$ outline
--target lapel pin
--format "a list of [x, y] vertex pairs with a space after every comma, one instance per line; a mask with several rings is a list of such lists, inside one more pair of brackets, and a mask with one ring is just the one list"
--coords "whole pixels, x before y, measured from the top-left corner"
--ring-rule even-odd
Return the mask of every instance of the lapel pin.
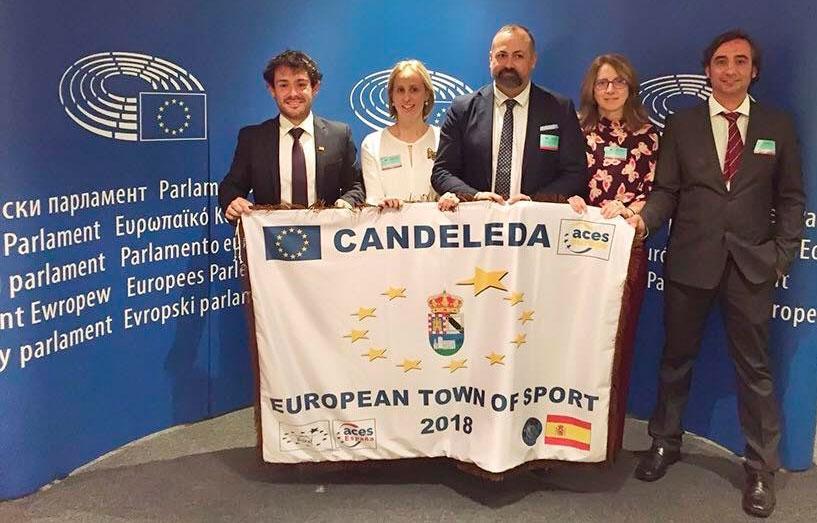
[[317, 149], [318, 152], [324, 152], [325, 148], [324, 146], [318, 146]]

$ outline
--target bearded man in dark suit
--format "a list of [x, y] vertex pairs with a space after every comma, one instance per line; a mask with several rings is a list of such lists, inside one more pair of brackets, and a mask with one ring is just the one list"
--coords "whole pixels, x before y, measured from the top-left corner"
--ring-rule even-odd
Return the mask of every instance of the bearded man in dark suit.
[[449, 109], [441, 131], [440, 141], [431, 178], [432, 186], [442, 197], [438, 205], [444, 210], [453, 209], [457, 203], [456, 194], [467, 194], [478, 200], [490, 200], [500, 203], [511, 203], [543, 195], [581, 196], [587, 192], [589, 179], [584, 141], [573, 104], [568, 98], [534, 85], [530, 78], [537, 60], [533, 35], [523, 26], [514, 24], [501, 27], [493, 38], [489, 56], [489, 66], [494, 82], [473, 93], [456, 98]]

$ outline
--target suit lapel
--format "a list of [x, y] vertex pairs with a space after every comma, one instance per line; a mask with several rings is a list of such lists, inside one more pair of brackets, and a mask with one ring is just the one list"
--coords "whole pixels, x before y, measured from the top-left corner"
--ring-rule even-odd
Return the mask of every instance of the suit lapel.
[[477, 135], [474, 142], [481, 144], [488, 144], [480, 149], [481, 155], [482, 175], [486, 184], [487, 190], [491, 190], [493, 175], [492, 171], [493, 165], [493, 130], [494, 102], [493, 83], [481, 88], [480, 95], [475, 102], [476, 106], [473, 116]]
[[734, 190], [749, 181], [755, 169], [757, 159], [753, 151], [754, 145], [760, 137], [759, 134], [764, 127], [764, 115], [762, 109], [755, 103], [751, 103], [749, 114], [749, 119], [743, 149], [741, 155], [740, 165], [732, 181], [732, 185], [731, 189]]
[[523, 194], [529, 194], [525, 189], [526, 174], [529, 168], [529, 163], [538, 157], [537, 153], [539, 146], [539, 126], [546, 122], [540, 120], [544, 113], [544, 105], [543, 100], [539, 95], [539, 90], [531, 83], [526, 133], [524, 143], [523, 152], [521, 184]]
[[712, 122], [709, 111], [709, 104], [705, 103], [699, 106], [699, 116], [696, 120], [701, 127], [697, 129], [695, 135], [699, 136], [701, 140], [699, 150], [703, 152], [709, 160], [707, 163], [715, 167], [708, 171], [715, 177], [714, 183], [725, 193], [726, 187], [723, 177], [723, 167], [719, 159], [716, 146], [714, 134], [712, 128]]
[[321, 117], [313, 116], [314, 127], [315, 165], [315, 173], [316, 195], [318, 200], [323, 199], [323, 188], [325, 160], [325, 151], [327, 139], [327, 129], [324, 121]]
[[263, 160], [260, 165], [268, 165], [269, 169], [267, 179], [270, 184], [274, 202], [280, 203], [281, 197], [280, 171], [279, 162], [279, 130], [280, 126], [278, 117], [268, 121], [264, 128], [262, 150]]

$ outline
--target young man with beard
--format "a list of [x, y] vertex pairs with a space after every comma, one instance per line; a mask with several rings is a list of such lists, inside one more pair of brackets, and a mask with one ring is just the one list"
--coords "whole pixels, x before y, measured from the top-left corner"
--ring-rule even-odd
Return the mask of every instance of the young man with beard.
[[349, 208], [364, 201], [359, 165], [349, 125], [322, 119], [311, 112], [313, 100], [319, 89], [322, 76], [313, 60], [303, 52], [287, 50], [270, 60], [263, 73], [269, 91], [279, 109], [279, 116], [259, 124], [242, 128], [239, 133], [238, 142], [230, 170], [219, 186], [219, 203], [227, 219], [234, 221], [251, 208], [252, 203], [246, 199], [251, 190], [256, 204], [278, 204], [286, 202], [306, 207], [320, 200], [329, 205]]

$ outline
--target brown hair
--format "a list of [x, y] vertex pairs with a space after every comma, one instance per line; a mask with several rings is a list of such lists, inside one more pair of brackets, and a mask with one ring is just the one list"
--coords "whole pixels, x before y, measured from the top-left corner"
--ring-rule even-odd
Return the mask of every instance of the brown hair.
[[581, 88], [579, 112], [581, 127], [586, 133], [594, 128], [600, 119], [600, 115], [594, 95], [595, 83], [599, 69], [605, 64], [609, 65], [627, 82], [628, 96], [623, 108], [623, 122], [630, 131], [637, 131], [650, 121], [638, 95], [639, 85], [636, 71], [625, 56], [617, 54], [605, 54], [597, 57], [593, 60], [584, 77]]
[[525, 26], [518, 24], [508, 24], [503, 26], [495, 33], [494, 38], [499, 34], [503, 32], [511, 33], [517, 31], [522, 32], [526, 34], [530, 41], [530, 49], [533, 54], [537, 53], [536, 52], [535, 47], [535, 40], [533, 35], [531, 31]]
[[401, 74], [410, 74], [414, 73], [420, 76], [424, 85], [426, 91], [426, 95], [422, 113], [424, 119], [429, 115], [433, 108], [435, 99], [434, 88], [429, 74], [423, 63], [415, 59], [410, 59], [397, 62], [390, 73], [387, 86], [388, 102], [389, 113], [393, 118], [397, 119], [397, 113], [392, 100], [394, 85], [397, 76]]
[[735, 40], [744, 40], [750, 45], [752, 63], [756, 73], [751, 82], [752, 83], [758, 79], [761, 67], [761, 51], [749, 34], [740, 29], [734, 29], [723, 33], [715, 37], [704, 51], [702, 59], [702, 65], [704, 69], [710, 66], [711, 61], [715, 53], [720, 46], [728, 42]]
[[313, 88], [321, 81], [322, 76], [314, 60], [305, 53], [300, 51], [286, 50], [274, 57], [268, 62], [262, 74], [263, 78], [269, 86], [274, 86], [274, 74], [277, 67], [285, 66], [297, 71], [305, 71], [310, 79], [310, 83]]

